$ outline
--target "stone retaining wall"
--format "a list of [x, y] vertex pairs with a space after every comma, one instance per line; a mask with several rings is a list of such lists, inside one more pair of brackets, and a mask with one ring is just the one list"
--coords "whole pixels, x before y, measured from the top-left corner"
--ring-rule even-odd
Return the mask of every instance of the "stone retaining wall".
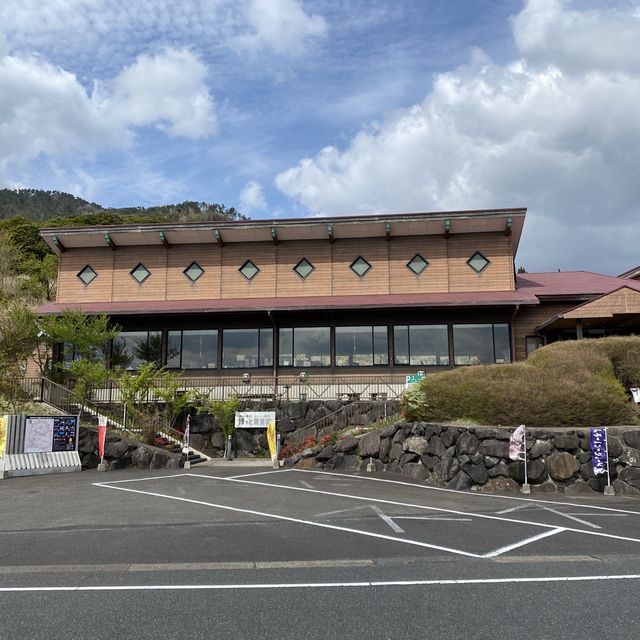
[[[275, 408], [277, 430], [282, 436], [282, 445], [286, 445], [290, 434], [305, 428], [330, 414], [337, 412], [349, 404], [336, 400], [308, 400], [310, 401], [290, 402], [281, 401]], [[196, 449], [214, 457], [223, 453], [225, 446], [225, 436], [213, 416], [206, 414], [197, 414], [190, 421], [190, 444]], [[398, 401], [360, 402], [343, 426], [364, 426], [387, 415], [399, 412], [400, 405]], [[243, 430], [235, 431], [233, 441], [235, 455], [266, 455], [268, 447], [265, 430]], [[240, 405], [240, 411], [274, 411], [273, 401], [267, 400], [243, 400]]]
[[[285, 467], [334, 470], [364, 470], [371, 457], [377, 469], [402, 474], [435, 486], [464, 490], [517, 492], [524, 481], [524, 463], [508, 459], [508, 445], [513, 428], [491, 427], [473, 427], [417, 422], [396, 424], [358, 437], [347, 437], [323, 447], [317, 446], [285, 460]], [[588, 430], [536, 430], [527, 430], [528, 481], [533, 492], [560, 492], [570, 494], [603, 493], [606, 477], [595, 477], [592, 469]], [[609, 458], [612, 484], [617, 495], [640, 495], [640, 428], [623, 427], [608, 427]]]
[[[182, 455], [171, 453], [163, 449], [148, 445], [134, 440], [130, 440], [111, 433], [107, 433], [105, 444], [105, 461], [107, 468], [120, 469], [131, 467], [142, 469], [175, 469], [184, 467], [184, 459]], [[96, 428], [81, 427], [79, 431], [79, 438], [78, 449], [83, 469], [95, 469], [100, 461], [98, 454], [98, 436]]]

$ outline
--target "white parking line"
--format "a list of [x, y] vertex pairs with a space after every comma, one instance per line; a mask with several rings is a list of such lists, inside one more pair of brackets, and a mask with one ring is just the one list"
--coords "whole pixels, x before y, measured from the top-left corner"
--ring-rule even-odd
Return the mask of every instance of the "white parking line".
[[388, 483], [401, 485], [405, 487], [411, 487], [423, 490], [453, 493], [474, 499], [481, 498], [521, 501], [532, 504], [541, 503], [577, 507], [581, 509], [590, 509], [623, 513], [640, 516], [640, 511], [635, 511], [611, 507], [606, 507], [595, 505], [582, 504], [534, 498], [526, 498], [522, 497], [465, 491], [415, 484], [400, 481], [381, 478], [375, 478], [335, 472], [321, 471], [314, 471], [299, 469], [292, 469], [290, 470], [299, 473], [305, 473], [324, 474], [328, 476], [339, 476], [364, 481]]
[[398, 525], [394, 522], [392, 518], [387, 515], [378, 507], [374, 505], [370, 505], [371, 509], [394, 531], [397, 533], [405, 533], [405, 531]]
[[399, 519], [406, 520], [415, 520], [438, 521], [443, 521], [472, 522], [472, 518], [452, 517], [428, 516], [394, 516], [395, 521]]
[[470, 585], [487, 585], [541, 583], [555, 583], [628, 580], [640, 580], [640, 574], [571, 576], [497, 578], [394, 581], [329, 582], [323, 583], [278, 583], [256, 584], [203, 584], [181, 585], [99, 585], [43, 587], [0, 587], [0, 593], [33, 592], [72, 592], [81, 591], [86, 592], [97, 591], [170, 591], [193, 590], [252, 590], [285, 589], [342, 588], [401, 587], [429, 586]]
[[[196, 500], [152, 492], [126, 488], [119, 486], [112, 486], [107, 483], [94, 483], [94, 485], [104, 488], [151, 496], [205, 506], [216, 508], [238, 513], [243, 513], [301, 524], [345, 532], [422, 547], [451, 553], [468, 557], [482, 558], [482, 555], [442, 546], [406, 539], [328, 524], [311, 521], [258, 511], [233, 507]], [[311, 491], [307, 489], [300, 489], [306, 491]]]
[[561, 512], [548, 506], [544, 506], [540, 508], [547, 511], [561, 516], [572, 520], [590, 527], [596, 529], [602, 529], [602, 527], [598, 525], [589, 522], [576, 517], [570, 514]]
[[[471, 512], [467, 512], [412, 503], [399, 502], [378, 498], [311, 489], [280, 484], [276, 484], [240, 479], [234, 479], [192, 474], [197, 477], [217, 478], [218, 480], [236, 482], [287, 490], [308, 492], [339, 497], [347, 499], [414, 508], [458, 515], [505, 522], [522, 524], [551, 529], [555, 529], [557, 526], [538, 522], [509, 518], [505, 518], [495, 515]], [[640, 543], [640, 539], [601, 532], [591, 531], [564, 526], [563, 530], [582, 534]]]

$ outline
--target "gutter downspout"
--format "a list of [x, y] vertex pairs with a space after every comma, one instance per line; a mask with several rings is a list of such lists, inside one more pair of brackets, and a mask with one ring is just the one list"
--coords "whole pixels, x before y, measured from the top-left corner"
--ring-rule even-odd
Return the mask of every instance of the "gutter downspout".
[[271, 310], [267, 310], [267, 315], [273, 326], [273, 375], [273, 385], [274, 403], [276, 402], [277, 394], [278, 381], [277, 370], [277, 352], [276, 348], [277, 340], [277, 326], [272, 314]]
[[511, 340], [512, 358], [512, 362], [516, 362], [516, 351], [515, 330], [514, 321], [520, 309], [520, 304], [517, 304], [512, 315], [511, 320]]

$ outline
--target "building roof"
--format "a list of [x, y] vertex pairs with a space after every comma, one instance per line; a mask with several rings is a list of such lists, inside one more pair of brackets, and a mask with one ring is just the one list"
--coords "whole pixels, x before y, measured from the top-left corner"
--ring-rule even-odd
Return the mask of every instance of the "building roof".
[[640, 265], [639, 265], [619, 275], [618, 277], [628, 279], [640, 279]]
[[143, 313], [167, 314], [220, 313], [256, 311], [276, 311], [334, 309], [423, 307], [460, 307], [509, 306], [523, 304], [535, 305], [539, 302], [534, 296], [524, 295], [517, 291], [492, 292], [440, 293], [420, 294], [359, 295], [228, 299], [153, 301], [96, 302], [78, 303], [48, 303], [37, 309], [40, 314], [57, 314], [68, 308], [78, 309], [88, 314], [135, 315]]
[[451, 234], [493, 232], [503, 232], [512, 236], [513, 254], [517, 251], [526, 213], [526, 208], [382, 214], [356, 216], [238, 221], [224, 221], [111, 225], [78, 227], [51, 227], [41, 229], [40, 235], [58, 255], [68, 249], [88, 247], [108, 247], [115, 249], [120, 246], [195, 244], [205, 243], [222, 245], [226, 243], [247, 242], [274, 242], [294, 240], [318, 240], [331, 241], [346, 238], [360, 238]]
[[517, 273], [516, 284], [517, 290], [521, 293], [527, 295], [533, 295], [538, 298], [590, 297], [609, 293], [623, 286], [629, 287], [640, 291], [640, 283], [614, 276], [610, 276], [587, 271], [569, 271], [565, 272]]

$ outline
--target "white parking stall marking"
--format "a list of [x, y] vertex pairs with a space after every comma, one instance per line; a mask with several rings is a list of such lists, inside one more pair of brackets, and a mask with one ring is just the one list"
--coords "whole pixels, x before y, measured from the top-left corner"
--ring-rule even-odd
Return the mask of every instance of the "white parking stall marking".
[[567, 518], [595, 529], [602, 529], [602, 527], [598, 525], [594, 524], [582, 519], [576, 517], [570, 514], [562, 512], [547, 506], [543, 506], [542, 509], [547, 511], [561, 516]]
[[483, 557], [488, 559], [496, 557], [514, 549], [522, 547], [547, 537], [552, 536], [565, 531], [565, 528], [558, 527], [531, 537], [521, 541], [504, 546], [493, 551], [483, 555]]
[[314, 471], [299, 469], [290, 469], [297, 473], [305, 473], [324, 474], [327, 476], [337, 476], [349, 478], [353, 480], [360, 481], [378, 482], [401, 485], [405, 487], [410, 487], [428, 491], [445, 492], [452, 493], [475, 499], [485, 498], [494, 499], [520, 501], [535, 505], [537, 503], [576, 507], [582, 509], [590, 509], [609, 512], [623, 513], [640, 516], [640, 511], [635, 511], [613, 507], [605, 507], [601, 506], [539, 499], [486, 493], [474, 492], [436, 487], [425, 485], [414, 484], [402, 481], [340, 473], [338, 472], [318, 471]]
[[370, 505], [371, 509], [386, 523], [387, 523], [390, 528], [397, 533], [405, 533], [405, 531], [398, 525], [394, 522], [392, 518], [387, 515], [378, 507], [374, 505]]
[[[414, 540], [399, 538], [392, 536], [324, 523], [317, 522], [253, 510], [240, 508], [197, 500], [117, 486], [113, 486], [108, 483], [92, 483], [96, 486], [103, 488], [151, 496], [220, 509], [238, 513], [243, 513], [295, 523], [302, 524], [381, 539], [451, 553], [468, 557], [479, 558], [485, 557], [483, 555], [443, 546], [426, 543]], [[196, 477], [210, 477], [197, 474], [192, 474]], [[228, 478], [217, 478], [221, 480], [231, 480]], [[300, 489], [304, 491], [312, 491], [308, 489]], [[270, 485], [276, 487], [279, 485]]]
[[300, 484], [307, 488], [311, 489], [315, 488], [312, 485], [307, 482], [303, 480], [299, 480]]
[[472, 522], [472, 518], [452, 517], [430, 516], [394, 516], [395, 520], [401, 519], [402, 520], [416, 520], [439, 521], [443, 521]]
[[523, 505], [520, 505], [494, 512], [499, 515], [514, 512], [520, 510], [527, 509], [531, 506], [527, 504]]
[[344, 509], [342, 509], [326, 512], [316, 514], [316, 517], [323, 517], [333, 515], [350, 512], [358, 510], [369, 509], [371, 505], [363, 505]]
[[[355, 500], [395, 505], [458, 515], [528, 525], [554, 530], [557, 526], [533, 521], [506, 518], [494, 515], [472, 512], [467, 512], [412, 503], [399, 502], [377, 498], [354, 495], [314, 489], [315, 490], [280, 484], [275, 484], [241, 479], [219, 478], [215, 476], [206, 476], [192, 473], [196, 477], [205, 477], [214, 478], [224, 481], [238, 482], [287, 490], [309, 492]], [[563, 527], [564, 531], [596, 536], [625, 541], [640, 543], [640, 539], [601, 532], [591, 531], [569, 527]], [[408, 485], [412, 487], [421, 485]], [[398, 483], [406, 486], [406, 483]]]

